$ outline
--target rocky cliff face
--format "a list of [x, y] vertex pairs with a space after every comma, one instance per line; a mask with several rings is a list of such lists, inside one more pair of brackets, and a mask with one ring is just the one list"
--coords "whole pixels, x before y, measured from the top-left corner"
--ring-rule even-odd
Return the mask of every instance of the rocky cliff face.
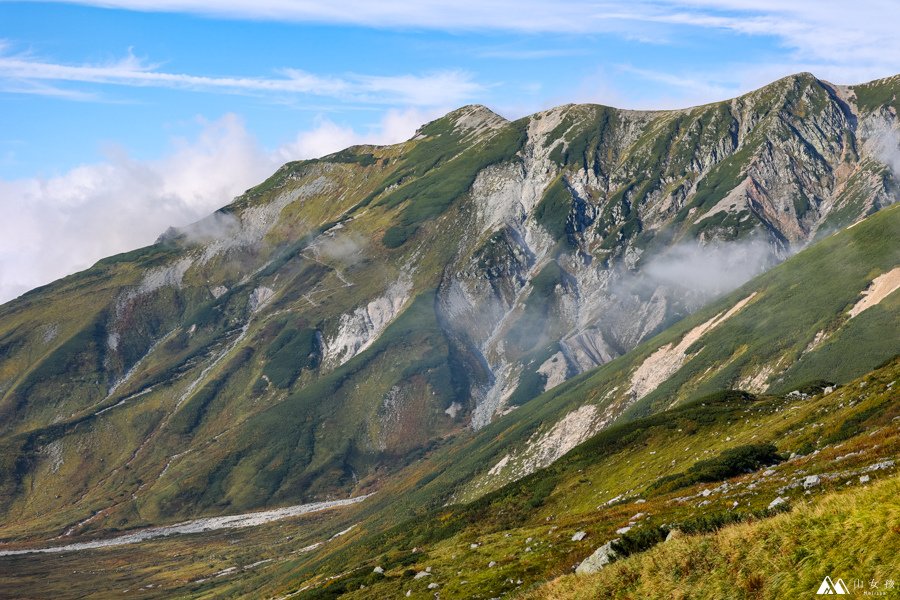
[[35, 291], [0, 308], [0, 415], [3, 511], [24, 525], [54, 530], [91, 517], [79, 527], [133, 524], [170, 516], [315, 498], [350, 489], [366, 490], [443, 439], [470, 428], [477, 429], [569, 378], [606, 362], [815, 239], [893, 202], [897, 183], [886, 166], [885, 141], [897, 136], [897, 77], [851, 88], [830, 85], [804, 73], [736, 99], [681, 111], [642, 112], [569, 104], [510, 123], [482, 106], [465, 107], [423, 127], [411, 141], [388, 147], [355, 147], [320, 159], [290, 164], [209, 218], [191, 227], [170, 231], [151, 247], [102, 261], [91, 269]]
[[655, 112], [620, 111], [597, 106], [565, 106], [537, 114], [518, 124], [527, 134], [517, 159], [481, 170], [470, 191], [472, 250], [463, 250], [442, 281], [440, 298], [449, 323], [479, 349], [493, 376], [478, 398], [472, 425], [482, 426], [511, 399], [526, 400], [551, 382], [593, 368], [628, 350], [655, 331], [809, 243], [818, 233], [829, 232], [892, 202], [896, 192], [879, 159], [876, 140], [897, 128], [896, 110], [890, 106], [864, 113], [854, 102], [854, 91], [800, 74], [731, 101], [679, 111]]

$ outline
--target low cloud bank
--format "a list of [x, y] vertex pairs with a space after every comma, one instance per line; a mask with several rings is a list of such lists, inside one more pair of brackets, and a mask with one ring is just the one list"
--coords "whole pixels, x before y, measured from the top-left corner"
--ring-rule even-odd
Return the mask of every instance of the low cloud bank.
[[363, 132], [320, 118], [313, 129], [299, 132], [291, 142], [273, 150], [263, 148], [234, 114], [208, 123], [194, 140], [175, 142], [167, 156], [151, 161], [138, 161], [121, 149], [112, 150], [103, 162], [80, 166], [56, 177], [0, 181], [0, 262], [0, 302], [8, 301], [29, 290], [90, 266], [103, 257], [151, 244], [169, 227], [180, 227], [202, 220], [190, 229], [195, 236], [215, 236], [234, 224], [209, 215], [252, 186], [264, 180], [284, 162], [319, 156], [359, 143], [387, 144], [409, 139], [417, 127], [441, 111], [389, 110], [378, 124]]
[[696, 243], [680, 244], [649, 260], [643, 269], [639, 284], [654, 288], [661, 286], [684, 293], [684, 300], [702, 303], [731, 291], [774, 265], [778, 260], [771, 245], [761, 240], [730, 242], [704, 246]]

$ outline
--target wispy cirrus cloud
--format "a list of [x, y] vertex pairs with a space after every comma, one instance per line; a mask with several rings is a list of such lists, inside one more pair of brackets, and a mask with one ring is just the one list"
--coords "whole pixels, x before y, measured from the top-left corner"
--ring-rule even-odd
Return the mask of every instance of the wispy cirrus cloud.
[[337, 4], [312, 0], [116, 0], [58, 0], [67, 3], [139, 11], [190, 13], [218, 18], [268, 20], [351, 25], [378, 28], [415, 28], [532, 33], [558, 33], [574, 36], [613, 33], [628, 39], [650, 43], [675, 42], [690, 36], [692, 29], [716, 30], [772, 39], [791, 54], [787, 62], [815, 66], [826, 78], [847, 73], [848, 83], [894, 73], [900, 66], [900, 36], [896, 36], [896, 0], [859, 0], [850, 6], [842, 0], [635, 0], [626, 2], [610, 0], [570, 0], [564, 4], [547, 0], [422, 0], [413, 3], [396, 0], [345, 0]]
[[495, 58], [507, 60], [523, 60], [527, 61], [534, 60], [559, 58], [575, 56], [582, 56], [588, 54], [588, 50], [581, 48], [540, 48], [536, 49], [528, 48], [489, 48], [481, 50], [475, 52], [480, 58]]
[[68, 64], [45, 60], [27, 53], [13, 54], [8, 43], [0, 45], [0, 90], [9, 93], [37, 94], [78, 100], [97, 99], [96, 91], [61, 86], [65, 84], [170, 88], [206, 92], [322, 97], [345, 101], [386, 105], [431, 106], [461, 103], [481, 92], [486, 86], [475, 81], [470, 73], [459, 70], [438, 71], [424, 74], [376, 75], [350, 73], [342, 76], [323, 76], [292, 68], [280, 69], [277, 77], [211, 76], [164, 71], [158, 64], [148, 63], [130, 52], [119, 60], [103, 64]]
[[864, 69], [880, 69], [882, 74], [887, 74], [900, 67], [900, 38], [896, 34], [897, 4], [892, 0], [861, 0], [850, 6], [839, 0], [787, 0], [776, 2], [772, 0], [662, 0], [658, 3], [668, 9], [646, 16], [648, 21], [684, 26], [732, 31], [743, 35], [773, 38], [783, 47], [791, 51], [791, 62], [819, 65], [824, 69], [830, 66], [857, 67]]

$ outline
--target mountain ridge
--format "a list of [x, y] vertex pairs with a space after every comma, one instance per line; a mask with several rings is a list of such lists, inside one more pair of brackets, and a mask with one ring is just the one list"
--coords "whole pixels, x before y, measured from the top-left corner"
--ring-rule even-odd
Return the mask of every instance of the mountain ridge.
[[[154, 246], [118, 255], [0, 307], [0, 405], [4, 478], [0, 485], [4, 537], [65, 530], [86, 520], [83, 529], [116, 527], [368, 491], [449, 440], [466, 438], [508, 412], [516, 413], [556, 385], [611, 361], [723, 294], [687, 268], [676, 281], [659, 274], [711, 254], [718, 260], [701, 268], [717, 275], [737, 271], [747, 280], [828, 231], [846, 226], [894, 202], [897, 183], [872, 142], [876, 133], [897, 130], [895, 78], [857, 86], [865, 102], [850, 113], [818, 79], [790, 77], [733, 100], [677, 111], [632, 114], [599, 106], [552, 109], [512, 122], [467, 106], [423, 126], [411, 140], [391, 146], [356, 146], [319, 159], [289, 163], [214, 215], [161, 237]], [[548, 426], [566, 415], [548, 413]]]
[[[811, 78], [836, 90], [843, 89], [848, 90], [897, 82], [900, 78], [900, 74], [876, 79], [859, 84], [836, 84], [817, 78], [810, 72], [800, 72], [785, 76], [769, 84], [734, 97], [702, 104], [672, 109], [631, 109], [596, 103], [566, 103], [532, 113], [517, 120], [529, 119], [564, 110], [583, 108], [599, 108], [610, 109], [625, 113], [646, 114], [659, 114], [689, 112], [696, 109], [734, 101], [748, 97], [780, 83]], [[507, 123], [513, 123], [483, 104], [474, 103], [463, 105], [450, 111], [444, 115], [422, 125], [409, 140], [388, 145], [372, 144], [355, 144], [341, 150], [313, 158], [287, 162], [278, 169], [284, 169], [287, 165], [310, 162], [327, 162], [331, 159], [339, 158], [347, 153], [363, 150], [381, 149], [403, 145], [415, 139], [428, 125], [451, 118], [456, 113], [472, 110], [483, 110]], [[46, 288], [73, 275], [84, 272], [106, 261], [151, 247], [165, 241], [168, 233], [164, 231], [152, 245], [125, 251], [101, 259], [92, 265], [80, 271], [24, 292], [20, 297]], [[170, 227], [169, 231], [174, 233], [181, 229], [189, 229], [208, 217], [204, 217], [197, 222], [178, 227]], [[238, 199], [252, 192], [258, 186], [254, 186], [245, 191]], [[218, 212], [226, 210], [233, 202], [222, 207]], [[19, 297], [8, 300], [3, 304], [8, 304], [18, 299]]]

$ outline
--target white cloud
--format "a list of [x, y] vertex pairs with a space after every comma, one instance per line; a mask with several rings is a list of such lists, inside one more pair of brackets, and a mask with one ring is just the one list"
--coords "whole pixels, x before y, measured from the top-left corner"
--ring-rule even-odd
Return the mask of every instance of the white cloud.
[[659, 0], [658, 5], [668, 10], [646, 17], [650, 21], [701, 28], [728, 30], [743, 35], [773, 38], [790, 53], [779, 61], [783, 68], [795, 70], [799, 67], [840, 83], [855, 83], [895, 73], [900, 66], [900, 36], [896, 35], [897, 6], [895, 0], [861, 0], [850, 5], [842, 0]]
[[448, 112], [451, 108], [446, 107], [435, 109], [425, 110], [413, 108], [402, 110], [392, 109], [387, 111], [377, 125], [370, 127], [365, 132], [360, 132], [347, 125], [341, 125], [321, 116], [316, 119], [315, 127], [309, 130], [299, 132], [293, 141], [283, 146], [277, 151], [279, 157], [286, 161], [322, 156], [356, 144], [389, 144], [409, 139], [418, 127], [424, 123]]
[[900, 36], [896, 35], [897, 0], [859, 0], [850, 5], [843, 0], [651, 0], [621, 1], [571, 0], [563, 4], [546, 0], [495, 0], [478, 2], [461, 0], [422, 0], [413, 3], [399, 0], [348, 0], [338, 3], [311, 0], [83, 0], [61, 0], [70, 3], [144, 11], [183, 12], [216, 17], [357, 25], [369, 27], [408, 27], [451, 30], [563, 33], [569, 35], [612, 33], [628, 39], [652, 43], [693, 38], [699, 29], [729, 31], [736, 34], [772, 39], [787, 52], [777, 62], [786, 69], [800, 67], [840, 83], [855, 83], [893, 74], [900, 68]]
[[123, 59], [105, 64], [62, 64], [41, 59], [28, 54], [11, 54], [8, 44], [0, 44], [0, 90], [11, 93], [39, 94], [87, 100], [96, 95], [80, 90], [65, 89], [47, 82], [140, 87], [155, 87], [230, 93], [309, 95], [363, 103], [427, 106], [461, 103], [483, 90], [483, 86], [473, 80], [471, 74], [458, 70], [448, 70], [418, 75], [409, 74], [386, 76], [347, 74], [343, 76], [320, 76], [297, 69], [287, 68], [280, 71], [280, 77], [216, 77], [160, 71], [158, 65], [146, 63], [129, 52]]
[[587, 31], [604, 19], [604, 15], [621, 11], [615, 2], [573, 2], [562, 5], [544, 0], [494, 0], [478, 2], [461, 0], [420, 0], [413, 2], [402, 0], [384, 0], [377, 2], [366, 0], [345, 0], [341, 2], [324, 2], [317, 0], [171, 0], [62, 0], [67, 3], [152, 12], [183, 12], [217, 17], [288, 21], [348, 24], [375, 27], [420, 27], [440, 29], [492, 29], [538, 31]]
[[[617, 1], [571, 0], [563, 5], [545, 0], [496, 0], [485, 2], [423, 0], [419, 2], [347, 0], [338, 4], [308, 0], [63, 0], [59, 2], [143, 11], [183, 12], [221, 18], [272, 20], [311, 23], [331, 23], [380, 28], [410, 27], [431, 29], [564, 34], [568, 40], [566, 48], [533, 48], [504, 45], [471, 50], [480, 58], [532, 60], [578, 53], [580, 37], [609, 34], [647, 45], [694, 43], [715, 31], [763, 41], [749, 48], [746, 55], [723, 64], [715, 60], [701, 61], [660, 74], [651, 68], [631, 69], [630, 76], [655, 83], [653, 93], [617, 78], [597, 84], [593, 82], [576, 85], [578, 98], [560, 97], [558, 101], [589, 100], [604, 102], [621, 97], [615, 105], [627, 108], [675, 108], [719, 100], [744, 93], [785, 75], [806, 70], [835, 83], [859, 83], [900, 72], [900, 36], [895, 35], [896, 0], [860, 0], [850, 9], [840, 0], [655, 0]], [[75, 100], [106, 100], [97, 87], [113, 85], [173, 88], [207, 92], [261, 95], [273, 101], [289, 102], [303, 95], [347, 102], [400, 106], [456, 106], [474, 100], [484, 102], [490, 87], [463, 70], [447, 70], [418, 74], [378, 75], [353, 73], [322, 75], [288, 67], [275, 72], [275, 76], [234, 77], [168, 72], [131, 54], [106, 64], [63, 64], [26, 54], [14, 54], [10, 44], [0, 39], [0, 91], [53, 96]], [[547, 100], [507, 97], [496, 101], [528, 108], [550, 106]], [[594, 87], [603, 89], [600, 95], [579, 93]]]
[[405, 140], [434, 112], [415, 109], [387, 111], [381, 121], [362, 132], [320, 118], [314, 129], [299, 133], [292, 142], [274, 150], [263, 149], [234, 114], [204, 124], [202, 132], [193, 140], [173, 140], [170, 152], [159, 160], [137, 161], [120, 148], [111, 148], [104, 162], [81, 166], [55, 177], [0, 181], [0, 240], [0, 303], [35, 287], [89, 266], [100, 258], [150, 244], [169, 226], [182, 226], [204, 217], [272, 173], [283, 162], [322, 155], [356, 143], [390, 143]]

